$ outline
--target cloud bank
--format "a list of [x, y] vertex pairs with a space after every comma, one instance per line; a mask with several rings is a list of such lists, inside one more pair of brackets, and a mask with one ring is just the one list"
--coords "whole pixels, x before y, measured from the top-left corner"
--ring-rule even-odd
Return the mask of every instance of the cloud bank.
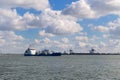
[[[19, 31], [23, 31], [31, 29], [39, 29], [38, 34], [39, 38], [33, 39], [35, 43], [38, 43], [43, 45], [43, 49], [46, 46], [50, 48], [54, 46], [52, 45], [56, 45], [56, 48], [65, 49], [71, 48], [76, 49], [83, 48], [83, 50], [87, 51], [87, 49], [93, 47], [97, 49], [101, 49], [105, 52], [106, 50], [114, 48], [114, 50], [118, 51], [116, 47], [118, 47], [120, 44], [118, 44], [120, 41], [119, 42], [120, 36], [119, 38], [120, 30], [120, 20], [119, 16], [118, 19], [109, 22], [104, 25], [98, 25], [90, 27], [87, 29], [91, 28], [89, 32], [85, 32], [86, 26], [81, 26], [81, 23], [78, 23], [82, 20], [89, 19], [98, 19], [104, 16], [112, 14], [115, 15], [120, 15], [120, 1], [118, 0], [103, 0], [105, 1], [99, 0], [79, 0], [75, 2], [73, 2], [62, 10], [52, 10], [50, 4], [48, 0], [37, 0], [35, 1], [31, 0], [27, 1], [23, 0], [19, 0], [15, 1], [11, 0], [8, 1], [4, 0], [5, 1], [0, 1], [0, 38], [1, 48], [7, 48], [7, 46], [13, 46], [20, 45], [15, 49], [21, 49], [20, 46], [25, 46], [29, 43], [25, 43], [30, 39], [27, 39], [21, 35], [19, 35], [15, 32]], [[37, 11], [41, 11], [41, 13], [37, 15], [28, 11], [23, 14], [23, 16], [19, 15], [17, 11], [17, 7], [23, 8], [26, 9], [34, 9]], [[80, 33], [87, 33], [87, 34], [83, 36], [84, 35], [78, 34]], [[94, 34], [90, 32], [94, 32], [95, 31], [98, 33]], [[99, 36], [96, 34], [99, 34], [103, 36]], [[11, 51], [14, 51], [12, 47]], [[24, 50], [23, 47], [22, 50]], [[38, 40], [41, 39], [43, 40]], [[51, 40], [54, 39], [56, 40]]]
[[10, 9], [13, 8], [20, 7], [28, 9], [33, 8], [37, 10], [43, 10], [50, 7], [49, 2], [48, 0], [34, 0], [36, 1], [30, 0], [29, 1], [23, 0], [15, 0], [17, 1], [13, 0], [3, 0], [1, 1], [0, 2], [0, 7], [2, 8], [6, 8]]

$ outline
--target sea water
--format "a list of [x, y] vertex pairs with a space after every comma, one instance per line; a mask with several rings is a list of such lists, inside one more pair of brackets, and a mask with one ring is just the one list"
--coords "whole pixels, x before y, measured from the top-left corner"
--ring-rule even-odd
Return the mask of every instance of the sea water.
[[64, 55], [55, 57], [55, 56], [34, 56], [28, 57], [21, 55], [1, 55], [0, 58], [0, 80], [120, 80], [120, 55]]

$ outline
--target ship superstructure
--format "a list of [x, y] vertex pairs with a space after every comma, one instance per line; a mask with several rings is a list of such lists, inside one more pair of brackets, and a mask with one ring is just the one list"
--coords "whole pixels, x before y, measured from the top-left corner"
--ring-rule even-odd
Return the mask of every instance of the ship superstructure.
[[37, 53], [35, 49], [28, 48], [25, 52], [24, 55], [33, 56], [31, 55], [36, 55], [36, 53]]

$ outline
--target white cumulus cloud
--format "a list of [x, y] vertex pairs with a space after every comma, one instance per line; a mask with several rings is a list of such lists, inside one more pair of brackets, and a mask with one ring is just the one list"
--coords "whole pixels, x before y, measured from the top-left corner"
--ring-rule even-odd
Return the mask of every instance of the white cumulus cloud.
[[43, 30], [39, 32], [39, 35], [45, 37], [51, 37], [56, 36], [50, 33], [46, 33], [45, 30]]
[[9, 41], [23, 41], [24, 39], [22, 36], [14, 34], [16, 33], [12, 31], [0, 31], [0, 36], [2, 40], [3, 38], [6, 42]]
[[85, 1], [87, 0], [78, 0], [80, 1], [72, 2], [72, 4], [68, 6], [68, 7], [64, 9], [62, 13], [67, 15], [67, 14], [81, 19], [84, 18], [90, 18], [94, 17], [94, 12], [91, 8], [90, 5]]
[[43, 21], [45, 25], [46, 23], [46, 26], [45, 31], [49, 33], [58, 34], [56, 35], [67, 34], [72, 34], [78, 32], [82, 30], [82, 26], [81, 28], [80, 24], [77, 23], [75, 18], [74, 18], [70, 16], [65, 16], [60, 13], [62, 12], [57, 11], [53, 11], [49, 9], [50, 10], [46, 10], [44, 14], [42, 14], [42, 18], [41, 18]]
[[63, 39], [62, 37], [62, 42], [64, 43], [68, 43], [69, 42], [68, 38], [64, 37]]
[[89, 27], [92, 29], [90, 30], [97, 31], [105, 33], [109, 31], [109, 27], [107, 27], [99, 25], [100, 26], [93, 26]]
[[43, 10], [50, 7], [49, 2], [48, 0], [34, 0], [36, 1], [32, 0], [27, 0], [29, 1], [23, 0], [1, 0], [0, 3], [0, 7], [3, 8], [10, 8], [8, 9], [13, 8], [20, 7], [29, 9], [32, 8], [36, 9], [37, 10]]
[[0, 30], [20, 30], [24, 28], [25, 27], [26, 27], [24, 23], [21, 21], [22, 17], [17, 14], [16, 10], [5, 9], [1, 9], [0, 7]]
[[8, 53], [17, 52], [21, 53], [22, 51], [23, 53], [24, 47], [20, 47], [23, 46], [24, 46], [26, 45], [22, 42], [26, 39], [20, 35], [17, 35], [15, 32], [11, 31], [0, 31], [0, 45], [1, 43], [0, 47], [0, 51], [4, 52], [2, 53]]
[[78, 18], [79, 19], [83, 19], [88, 18], [86, 19], [91, 18], [96, 18], [107, 15], [111, 14], [120, 15], [120, 4], [119, 6], [120, 2], [119, 0], [103, 0], [105, 1], [101, 0], [81, 0], [74, 2], [71, 4], [61, 12], [66, 15], [70, 15]]

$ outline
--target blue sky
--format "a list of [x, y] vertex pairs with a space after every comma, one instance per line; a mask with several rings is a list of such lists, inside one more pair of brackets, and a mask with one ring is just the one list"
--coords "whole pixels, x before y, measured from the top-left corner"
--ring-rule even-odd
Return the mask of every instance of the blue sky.
[[73, 2], [77, 1], [79, 0], [58, 0], [60, 1], [56, 0], [49, 0], [51, 6], [53, 10], [61, 10], [65, 8], [65, 7], [69, 5]]
[[103, 1], [99, 0], [59, 0], [39, 0], [33, 1], [31, 0], [26, 2], [25, 0], [14, 1], [14, 0], [7, 1], [5, 0], [4, 2], [0, 1], [0, 41], [1, 45], [0, 46], [1, 50], [0, 51], [2, 52], [9, 53], [7, 52], [16, 53], [23, 53], [25, 49], [30, 45], [28, 44], [32, 44], [32, 47], [38, 50], [41, 50], [46, 48], [49, 49], [57, 51], [69, 51], [67, 50], [72, 49], [76, 52], [88, 52], [90, 48], [94, 48], [99, 52], [120, 52], [119, 48], [120, 44], [120, 36], [119, 38], [120, 30], [120, 21], [119, 17], [120, 13], [120, 7], [119, 5], [120, 1], [112, 0], [107, 0]]

